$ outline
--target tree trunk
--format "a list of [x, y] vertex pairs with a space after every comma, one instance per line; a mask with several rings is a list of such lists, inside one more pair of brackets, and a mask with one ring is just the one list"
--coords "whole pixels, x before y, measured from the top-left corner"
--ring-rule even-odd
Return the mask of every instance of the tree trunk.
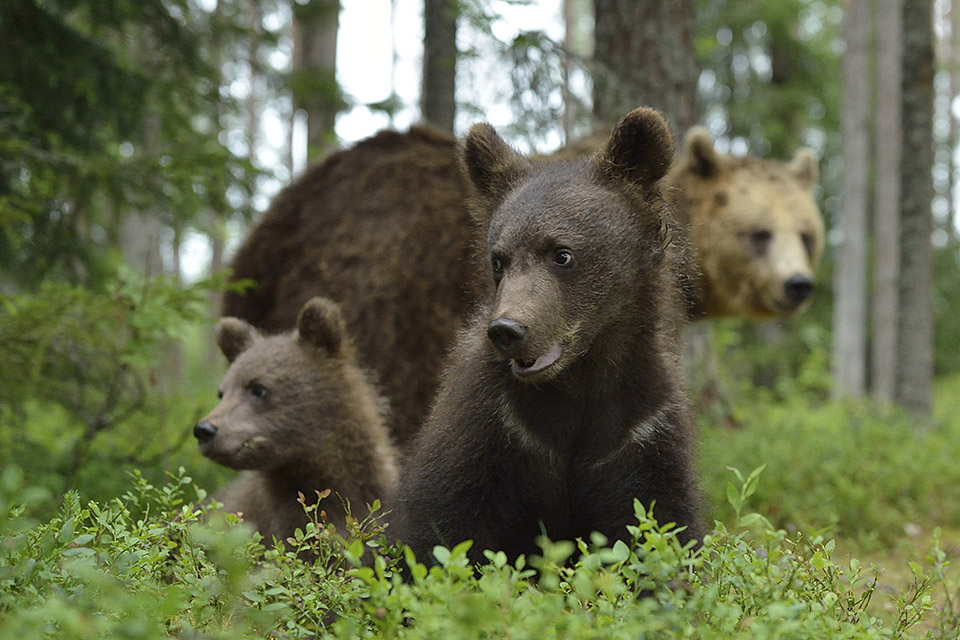
[[697, 122], [695, 93], [698, 75], [693, 46], [693, 0], [594, 0], [595, 18], [595, 41], [593, 78], [594, 115], [600, 122], [613, 123], [635, 107], [646, 105], [662, 110], [675, 134], [681, 134]]
[[919, 415], [929, 416], [932, 408], [933, 332], [932, 311], [932, 262], [931, 239], [932, 226], [931, 203], [933, 190], [931, 172], [933, 157], [932, 127], [934, 63], [932, 41], [932, 2], [905, 2], [903, 11], [902, 102], [902, 128], [903, 142], [900, 168], [902, 179], [901, 197], [899, 297], [896, 402]]
[[436, 127], [449, 132], [453, 132], [456, 106], [455, 99], [455, 85], [457, 50], [456, 42], [457, 26], [457, 0], [424, 0], [424, 44], [421, 107], [423, 119]]
[[[693, 4], [691, 0], [594, 0], [595, 21], [594, 48], [594, 116], [600, 122], [612, 123], [637, 106], [646, 105], [662, 110], [677, 138], [697, 122], [696, 107], [696, 85], [698, 76], [693, 40]], [[727, 393], [721, 388], [716, 358], [708, 325], [703, 322], [687, 326], [683, 338], [683, 362], [691, 399], [699, 412], [719, 417], [729, 414]]]
[[843, 182], [842, 241], [838, 249], [833, 318], [833, 368], [835, 396], [861, 396], [865, 393], [866, 375], [866, 307], [867, 197], [869, 146], [868, 140], [869, 88], [869, 71], [867, 49], [870, 15], [868, 2], [864, 0], [848, 0], [844, 16], [844, 33], [846, 49], [843, 59], [843, 80], [845, 89], [842, 125], [844, 173]]
[[884, 402], [894, 402], [896, 382], [895, 375], [896, 361], [899, 254], [900, 152], [901, 139], [900, 120], [901, 83], [900, 68], [902, 52], [901, 37], [901, 22], [902, 0], [880, 0], [877, 13], [877, 22], [875, 80], [874, 173], [873, 254], [873, 281], [870, 385], [873, 399]]
[[293, 66], [290, 79], [293, 96], [294, 110], [303, 109], [307, 115], [307, 160], [318, 158], [336, 144], [334, 129], [336, 115], [343, 107], [343, 100], [336, 79], [336, 52], [340, 5], [338, 0], [312, 0], [302, 5], [295, 0], [291, 3], [293, 7], [293, 33], [294, 37]]
[[960, 164], [957, 160], [956, 153], [957, 148], [960, 143], [960, 124], [952, 108], [953, 101], [960, 90], [960, 67], [958, 39], [960, 39], [960, 0], [951, 0], [947, 17], [951, 25], [948, 53], [945, 59], [950, 80], [950, 101], [948, 105], [949, 131], [948, 143], [950, 179], [948, 197], [947, 234], [950, 246], [956, 247], [958, 241], [957, 220], [958, 196], [958, 179], [960, 172]]

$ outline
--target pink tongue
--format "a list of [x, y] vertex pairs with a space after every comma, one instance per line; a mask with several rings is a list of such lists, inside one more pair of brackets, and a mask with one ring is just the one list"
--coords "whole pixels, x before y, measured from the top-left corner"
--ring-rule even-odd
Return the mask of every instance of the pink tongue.
[[520, 362], [515, 360], [517, 370], [524, 373], [532, 373], [543, 369], [553, 364], [561, 356], [561, 348], [559, 343], [555, 343], [546, 353], [542, 355], [529, 367], [523, 366]]

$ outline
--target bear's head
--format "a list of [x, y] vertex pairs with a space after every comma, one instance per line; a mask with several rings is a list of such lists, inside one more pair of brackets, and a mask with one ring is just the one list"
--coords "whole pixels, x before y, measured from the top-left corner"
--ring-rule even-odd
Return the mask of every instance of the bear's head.
[[297, 465], [316, 458], [318, 452], [337, 446], [336, 442], [353, 421], [344, 416], [353, 408], [344, 405], [355, 397], [352, 364], [354, 356], [339, 307], [329, 299], [312, 298], [300, 311], [296, 330], [285, 334], [265, 337], [243, 320], [227, 317], [218, 321], [215, 332], [217, 342], [230, 364], [219, 389], [220, 403], [193, 428], [203, 455], [218, 463], [236, 469], [269, 470]]
[[695, 313], [714, 315], [736, 315], [762, 319], [793, 315], [808, 306], [814, 287], [814, 272], [823, 252], [824, 226], [812, 193], [817, 177], [817, 160], [812, 150], [800, 149], [789, 164], [750, 156], [736, 157], [716, 152], [710, 134], [701, 127], [694, 127], [687, 135], [685, 147], [666, 181], [679, 189], [682, 203], [679, 210], [690, 230], [690, 238], [702, 276], [699, 306]]
[[514, 378], [535, 384], [552, 380], [572, 366], [585, 362], [587, 354], [614, 366], [623, 350], [603, 344], [656, 331], [664, 302], [665, 255], [670, 244], [669, 217], [657, 184], [670, 166], [673, 142], [664, 119], [652, 109], [636, 109], [620, 121], [602, 150], [591, 157], [545, 164], [530, 162], [507, 145], [488, 124], [474, 125], [464, 141], [463, 163], [476, 191], [474, 213], [489, 276], [487, 335], [496, 357], [509, 363]]

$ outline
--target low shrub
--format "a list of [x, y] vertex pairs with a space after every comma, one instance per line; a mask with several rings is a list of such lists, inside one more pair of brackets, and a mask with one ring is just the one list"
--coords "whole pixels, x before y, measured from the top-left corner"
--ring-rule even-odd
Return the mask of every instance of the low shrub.
[[[863, 571], [855, 560], [841, 563], [833, 560], [833, 543], [819, 536], [790, 534], [745, 509], [745, 501], [758, 490], [758, 470], [727, 490], [733, 513], [731, 527], [719, 523], [699, 547], [681, 545], [671, 524], [661, 525], [638, 503], [629, 541], [612, 543], [597, 535], [588, 541], [542, 541], [540, 556], [509, 562], [503, 553], [487, 551], [488, 564], [473, 568], [465, 556], [470, 543], [435, 551], [440, 564], [427, 568], [404, 549], [387, 546], [376, 519], [352, 520], [352, 533], [345, 541], [323, 522], [322, 511], [311, 510], [312, 523], [282, 545], [266, 546], [232, 518], [186, 500], [191, 489], [201, 503], [206, 497], [182, 471], [158, 487], [135, 475], [132, 488], [121, 499], [82, 506], [75, 494], [66, 497], [58, 516], [44, 523], [24, 521], [22, 503], [38, 497], [19, 486], [21, 476], [8, 469], [0, 481], [0, 624], [6, 637], [162, 637], [244, 638], [277, 637], [370, 638], [757, 638], [920, 638], [934, 627], [932, 589], [942, 582], [947, 562], [936, 548], [926, 568], [914, 565], [915, 584], [893, 598], [891, 614], [878, 617], [869, 611], [875, 594], [875, 574]], [[303, 561], [303, 550], [309, 549], [316, 561]]]
[[863, 402], [819, 402], [800, 394], [778, 402], [752, 401], [743, 395], [735, 408], [739, 428], [719, 428], [705, 423], [701, 425], [701, 458], [699, 462], [704, 487], [715, 518], [724, 519], [725, 488], [729, 467], [754, 468], [765, 463], [764, 482], [754, 499], [758, 510], [767, 516], [776, 527], [794, 531], [835, 526], [837, 534], [868, 544], [889, 545], [903, 536], [907, 523], [920, 523], [954, 527], [960, 524], [960, 451], [960, 422], [956, 413], [941, 420], [937, 428], [911, 419], [907, 414], [896, 409]]

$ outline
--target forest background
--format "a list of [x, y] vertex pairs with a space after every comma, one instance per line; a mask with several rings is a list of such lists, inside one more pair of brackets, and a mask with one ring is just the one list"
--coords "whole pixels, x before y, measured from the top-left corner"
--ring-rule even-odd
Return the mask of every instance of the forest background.
[[[953, 0], [914, 2], [815, 0], [697, 0], [691, 3], [464, 0], [456, 4], [426, 1], [425, 16], [417, 3], [261, 0], [6, 0], [0, 8], [0, 460], [5, 484], [43, 489], [28, 513], [41, 521], [54, 515], [72, 490], [83, 500], [111, 500], [128, 490], [134, 469], [155, 483], [182, 466], [199, 486], [213, 490], [231, 475], [198, 455], [190, 427], [213, 406], [223, 365], [210, 336], [230, 250], [278, 191], [312, 159], [384, 126], [405, 127], [420, 118], [459, 133], [475, 121], [490, 120], [522, 150], [550, 151], [638, 104], [654, 104], [671, 115], [676, 135], [697, 121], [709, 128], [721, 150], [787, 159], [798, 146], [812, 146], [821, 157], [817, 198], [827, 222], [828, 242], [813, 306], [799, 317], [776, 322], [714, 321], [703, 325], [711, 340], [710, 371], [724, 401], [699, 403], [700, 463], [710, 519], [726, 520], [728, 468], [767, 467], [753, 500], [758, 512], [789, 531], [833, 528], [845, 547], [893, 563], [918, 555], [939, 526], [951, 548], [960, 538], [960, 274], [960, 153], [960, 11]], [[636, 6], [688, 33], [693, 76], [688, 113], [655, 95], [631, 94], [626, 107], [606, 98], [617, 53], [595, 48], [593, 34]], [[930, 54], [928, 75], [905, 56], [915, 48], [909, 19], [918, 7]], [[910, 197], [921, 202], [920, 227], [908, 222], [890, 240], [890, 211], [901, 216]], [[361, 57], [364, 41], [383, 53], [383, 30], [364, 35], [362, 15], [386, 27], [390, 45], [377, 62]], [[351, 88], [354, 74], [383, 79], [371, 94]], [[681, 45], [663, 36], [653, 60], [668, 60]], [[918, 115], [926, 139], [911, 147], [909, 117]], [[442, 65], [419, 67], [419, 44]]]

